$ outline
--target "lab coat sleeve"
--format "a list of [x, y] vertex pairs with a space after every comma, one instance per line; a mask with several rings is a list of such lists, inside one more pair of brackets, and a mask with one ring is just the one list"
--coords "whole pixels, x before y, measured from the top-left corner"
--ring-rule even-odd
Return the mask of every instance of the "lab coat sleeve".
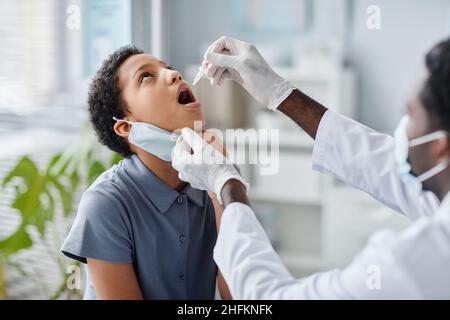
[[408, 299], [417, 299], [421, 298], [420, 292], [407, 272], [398, 262], [390, 246], [396, 239], [393, 233], [385, 232], [372, 239], [366, 249], [345, 269], [318, 273], [302, 279], [294, 279], [272, 247], [263, 229], [257, 220], [251, 208], [241, 203], [233, 203], [226, 207], [222, 218], [221, 227], [214, 251], [214, 258], [228, 285], [234, 299], [357, 299], [393, 299], [397, 298]]
[[430, 192], [424, 192], [421, 197], [414, 196], [402, 183], [397, 174], [395, 162], [393, 154], [394, 140], [391, 136], [379, 133], [351, 119], [328, 110], [323, 116], [319, 126], [314, 145], [312, 160], [314, 170], [329, 174], [344, 182], [364, 191], [394, 210], [402, 213], [411, 219], [415, 219], [421, 216], [430, 215], [437, 210], [439, 203], [438, 199]]

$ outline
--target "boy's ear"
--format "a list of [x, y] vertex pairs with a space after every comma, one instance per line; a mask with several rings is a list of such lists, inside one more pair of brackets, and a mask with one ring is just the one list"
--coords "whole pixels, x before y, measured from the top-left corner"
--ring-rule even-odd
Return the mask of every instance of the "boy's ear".
[[121, 137], [126, 138], [128, 138], [131, 128], [132, 125], [126, 122], [122, 121], [116, 121], [113, 128], [114, 128], [115, 133]]

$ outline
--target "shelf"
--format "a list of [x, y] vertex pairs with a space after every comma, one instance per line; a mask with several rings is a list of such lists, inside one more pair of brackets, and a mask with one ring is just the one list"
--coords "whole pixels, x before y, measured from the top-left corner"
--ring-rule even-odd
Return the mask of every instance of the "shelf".
[[[298, 132], [284, 132], [280, 133], [279, 140], [279, 144], [280, 148], [308, 149], [312, 149], [314, 145], [314, 141], [304, 132], [299, 130]], [[244, 141], [238, 140], [236, 144], [239, 146], [244, 146], [251, 145], [260, 144], [260, 140], [259, 140], [254, 136], [247, 136]], [[232, 146], [228, 142], [227, 147], [230, 150]], [[245, 128], [241, 130], [246, 130]]]
[[308, 136], [305, 132], [300, 131], [298, 132], [294, 132], [284, 133], [280, 134], [280, 147], [304, 148], [309, 148], [313, 149], [314, 143], [313, 139]]
[[285, 195], [275, 194], [275, 195], [270, 193], [250, 188], [249, 193], [249, 197], [251, 201], [260, 202], [269, 202], [296, 205], [322, 206], [322, 201], [318, 198], [313, 198], [307, 199], [299, 197], [295, 197], [290, 195], [283, 194]]

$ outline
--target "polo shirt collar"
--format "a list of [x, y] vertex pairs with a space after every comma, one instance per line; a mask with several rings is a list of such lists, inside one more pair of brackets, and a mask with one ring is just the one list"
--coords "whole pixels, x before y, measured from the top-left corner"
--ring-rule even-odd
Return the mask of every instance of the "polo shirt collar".
[[146, 167], [136, 154], [133, 154], [130, 159], [132, 165], [125, 169], [127, 170], [142, 191], [158, 209], [162, 213], [166, 212], [181, 194], [186, 194], [190, 201], [199, 207], [203, 207], [203, 198], [205, 193], [201, 190], [195, 189], [189, 184], [180, 192], [172, 189], [168, 186], [150, 170]]
[[181, 193], [185, 193], [191, 201], [195, 204], [200, 207], [203, 207], [204, 200], [203, 199], [206, 194], [204, 191], [197, 189], [193, 188], [189, 183], [181, 192]]

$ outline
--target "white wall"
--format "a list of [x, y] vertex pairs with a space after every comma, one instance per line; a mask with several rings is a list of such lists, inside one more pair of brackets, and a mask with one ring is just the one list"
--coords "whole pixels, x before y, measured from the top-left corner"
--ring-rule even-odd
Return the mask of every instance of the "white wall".
[[200, 63], [203, 55], [202, 46], [205, 42], [211, 42], [223, 35], [233, 35], [231, 21], [231, 1], [215, 0], [171, 0], [168, 4], [168, 49], [169, 55], [166, 59], [176, 67], [183, 71], [188, 64], [195, 63]]
[[[425, 53], [430, 49], [433, 44], [445, 37], [446, 24], [445, 20], [450, 4], [449, 0], [377, 0], [356, 0], [354, 10], [355, 15], [352, 39], [352, 56], [360, 77], [359, 98], [360, 111], [359, 116], [364, 123], [379, 130], [392, 133], [403, 109], [405, 99], [414, 81]], [[378, 31], [370, 31], [365, 27], [367, 18], [366, 9], [370, 4], [376, 4], [381, 8], [382, 20], [382, 28]]]

